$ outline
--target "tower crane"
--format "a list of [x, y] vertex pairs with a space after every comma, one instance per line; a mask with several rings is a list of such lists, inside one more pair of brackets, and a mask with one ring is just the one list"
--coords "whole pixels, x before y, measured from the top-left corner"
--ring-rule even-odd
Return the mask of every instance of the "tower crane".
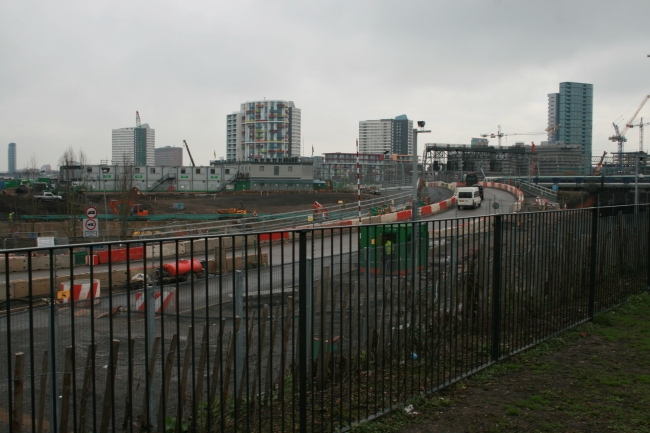
[[195, 163], [191, 154], [188, 144], [187, 144], [186, 140], [183, 140], [183, 141], [188, 152], [188, 154], [192, 163], [192, 166], [195, 167]]
[[136, 127], [139, 128], [141, 127], [141, 122], [140, 118], [139, 113], [140, 112], [136, 111]]
[[623, 151], [623, 144], [626, 140], [625, 135], [632, 124], [637, 115], [643, 107], [650, 97], [650, 95], [646, 95], [641, 102], [629, 120], [626, 124], [625, 128], [620, 132], [617, 123], [612, 123], [616, 134], [608, 138], [612, 141], [618, 143], [619, 163], [619, 171], [622, 171]]
[[498, 125], [498, 129], [497, 133], [480, 134], [481, 137], [488, 138], [486, 137], [494, 138], [498, 138], [498, 149], [502, 148], [501, 147], [501, 138], [505, 136], [524, 135], [547, 135], [548, 132], [555, 132], [562, 126], [559, 125], [547, 128], [545, 132], [538, 132], [516, 133], [501, 133], [501, 125]]
[[627, 126], [630, 128], [639, 127], [639, 151], [643, 153], [643, 143], [644, 139], [643, 132], [643, 127], [647, 125], [650, 125], [650, 122], [643, 123], [643, 117], [641, 117], [640, 120], [641, 121], [637, 124], [628, 124]]

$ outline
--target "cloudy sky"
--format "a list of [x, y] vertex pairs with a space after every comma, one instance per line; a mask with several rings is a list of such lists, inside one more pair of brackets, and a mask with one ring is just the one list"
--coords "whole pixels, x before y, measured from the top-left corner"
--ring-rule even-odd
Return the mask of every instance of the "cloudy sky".
[[[0, 170], [6, 170], [5, 148], [10, 141], [18, 144], [18, 168], [25, 167], [33, 155], [39, 165], [56, 163], [66, 147], [83, 148], [93, 164], [111, 158], [111, 129], [135, 125], [135, 110], [156, 132], [156, 147], [189, 143], [197, 164], [207, 165], [214, 153], [224, 157], [226, 115], [238, 109], [241, 102], [265, 98], [291, 100], [302, 110], [302, 132], [308, 152], [353, 151], [359, 120], [385, 118], [403, 114], [414, 120], [425, 120], [432, 131], [424, 141], [465, 144], [481, 133], [494, 132], [499, 124], [505, 133], [542, 131], [546, 128], [547, 93], [557, 92], [561, 81], [594, 83], [594, 155], [616, 147], [606, 139], [612, 134], [612, 121], [624, 123], [650, 89], [650, 1], [567, 0], [563, 1], [488, 0], [428, 1], [287, 0], [185, 1], [0, 1]], [[639, 128], [629, 131], [627, 150], [636, 150]], [[544, 136], [512, 137], [507, 142], [545, 140]], [[650, 103], [638, 115], [650, 119]]]

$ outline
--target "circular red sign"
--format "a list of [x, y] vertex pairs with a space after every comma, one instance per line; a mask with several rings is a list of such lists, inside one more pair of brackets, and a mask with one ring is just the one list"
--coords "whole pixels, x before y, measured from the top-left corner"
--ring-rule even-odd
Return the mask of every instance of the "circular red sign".
[[96, 218], [98, 214], [98, 209], [92, 206], [88, 206], [90, 207], [86, 208], [85, 213], [88, 218]]
[[85, 229], [89, 231], [93, 231], [96, 230], [97, 226], [97, 222], [93, 219], [86, 219], [84, 225], [85, 225]]

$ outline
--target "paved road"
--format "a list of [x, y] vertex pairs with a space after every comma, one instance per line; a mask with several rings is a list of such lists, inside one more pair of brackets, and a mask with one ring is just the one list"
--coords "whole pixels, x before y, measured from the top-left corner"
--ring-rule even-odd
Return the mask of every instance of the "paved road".
[[[489, 188], [485, 188], [483, 205], [479, 208], [459, 210], [455, 207], [435, 215], [423, 218], [422, 221], [435, 221], [460, 218], [478, 217], [498, 213], [510, 213], [516, 199], [513, 195], [505, 191]], [[338, 254], [357, 251], [357, 241], [352, 232], [347, 232], [340, 235], [328, 236], [331, 230], [324, 230], [325, 238], [316, 238], [310, 245], [312, 250], [307, 256], [316, 258], [329, 256], [333, 254]], [[270, 262], [277, 264], [281, 262], [292, 262], [298, 253], [297, 237], [295, 242], [290, 240], [281, 244], [264, 245], [260, 248], [263, 253], [268, 253]], [[451, 196], [451, 190], [439, 188], [429, 188], [427, 192], [437, 201], [445, 200]], [[25, 280], [29, 277], [27, 272], [10, 273], [10, 280]], [[32, 271], [32, 278], [50, 277], [50, 270]], [[112, 265], [113, 271], [120, 271], [128, 269], [125, 263], [117, 263]], [[87, 266], [74, 267], [74, 273], [88, 273], [91, 268]], [[143, 260], [131, 261], [131, 268], [144, 267]], [[97, 272], [108, 270], [108, 265], [98, 265], [93, 268]], [[57, 275], [69, 275], [69, 269], [58, 269]], [[163, 263], [172, 263], [175, 259], [167, 257], [163, 259]], [[195, 255], [201, 260], [206, 259], [205, 252]], [[254, 253], [256, 249], [252, 245], [249, 249], [249, 253]], [[493, 209], [493, 203], [499, 203], [499, 209]], [[159, 258], [155, 258], [155, 265], [158, 266], [160, 262]], [[213, 254], [208, 251], [207, 258], [213, 258]], [[147, 261], [147, 265], [152, 266], [150, 257]], [[435, 229], [440, 226], [436, 224], [431, 228]]]

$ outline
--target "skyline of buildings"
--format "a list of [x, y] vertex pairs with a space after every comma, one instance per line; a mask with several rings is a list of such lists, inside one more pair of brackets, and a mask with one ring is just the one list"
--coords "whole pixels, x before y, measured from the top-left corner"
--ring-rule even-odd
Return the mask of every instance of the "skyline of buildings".
[[301, 157], [301, 111], [292, 101], [274, 100], [259, 100], [242, 103], [239, 111], [227, 115], [226, 142], [226, 160], [248, 161], [265, 159]]
[[560, 92], [548, 94], [548, 131], [547, 140], [549, 144], [580, 145], [583, 157], [592, 157], [593, 105], [593, 85], [587, 83], [563, 82], [559, 84]]
[[401, 115], [391, 119], [384, 119], [359, 121], [359, 153], [385, 153], [389, 152], [395, 154], [411, 154], [414, 142], [417, 138], [413, 128], [413, 121], [408, 119], [406, 115]]
[[138, 127], [131, 127], [112, 129], [112, 163], [124, 165], [155, 165], [155, 130], [151, 128], [146, 123]]
[[183, 166], [183, 148], [174, 146], [166, 146], [164, 147], [155, 148], [155, 166]]
[[15, 174], [17, 170], [17, 154], [16, 143], [12, 143], [14, 142], [8, 144], [8, 171], [7, 169], [8, 174]]

